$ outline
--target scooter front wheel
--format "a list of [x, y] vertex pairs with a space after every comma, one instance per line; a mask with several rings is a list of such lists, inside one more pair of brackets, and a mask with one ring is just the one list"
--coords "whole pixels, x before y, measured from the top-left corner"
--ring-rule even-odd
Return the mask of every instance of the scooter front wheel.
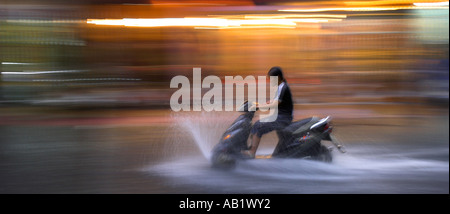
[[231, 155], [224, 153], [220, 153], [212, 156], [212, 165], [214, 168], [223, 169], [231, 169], [235, 167], [236, 163], [236, 159], [231, 156]]

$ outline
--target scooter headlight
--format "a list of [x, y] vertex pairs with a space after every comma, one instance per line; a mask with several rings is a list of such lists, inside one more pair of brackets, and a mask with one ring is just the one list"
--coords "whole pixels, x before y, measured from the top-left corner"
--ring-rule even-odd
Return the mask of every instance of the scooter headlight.
[[231, 138], [239, 132], [242, 130], [240, 129], [238, 129], [233, 131], [229, 133], [227, 133], [225, 134], [222, 140], [223, 140], [223, 141]]

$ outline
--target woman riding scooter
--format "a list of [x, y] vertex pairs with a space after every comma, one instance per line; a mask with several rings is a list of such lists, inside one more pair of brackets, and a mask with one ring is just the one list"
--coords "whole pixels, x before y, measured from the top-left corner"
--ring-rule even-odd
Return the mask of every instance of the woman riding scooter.
[[291, 91], [285, 79], [281, 68], [276, 66], [271, 68], [268, 73], [268, 76], [278, 76], [278, 89], [275, 98], [267, 104], [255, 104], [248, 109], [254, 112], [257, 108], [261, 109], [278, 107], [278, 112], [276, 120], [272, 122], [267, 122], [257, 121], [254, 125], [251, 131], [250, 137], [251, 141], [250, 148], [247, 150], [243, 150], [242, 153], [245, 157], [250, 158], [254, 158], [262, 136], [272, 131], [280, 130], [292, 123], [293, 117], [293, 103]]

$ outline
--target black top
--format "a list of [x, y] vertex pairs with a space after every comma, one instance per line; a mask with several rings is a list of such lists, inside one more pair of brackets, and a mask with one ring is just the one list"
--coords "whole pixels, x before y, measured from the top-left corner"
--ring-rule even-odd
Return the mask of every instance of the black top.
[[279, 85], [278, 90], [275, 99], [279, 101], [278, 108], [278, 115], [283, 117], [290, 117], [292, 120], [293, 114], [293, 103], [291, 90], [286, 82], [283, 82]]

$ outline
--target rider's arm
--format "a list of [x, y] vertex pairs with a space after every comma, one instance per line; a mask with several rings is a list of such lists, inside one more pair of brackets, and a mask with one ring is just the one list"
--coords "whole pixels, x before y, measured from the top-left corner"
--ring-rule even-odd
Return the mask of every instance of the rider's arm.
[[273, 101], [267, 104], [256, 104], [256, 108], [257, 107], [261, 109], [265, 109], [277, 107], [280, 102], [279, 100], [273, 100]]
[[249, 109], [253, 109], [253, 110], [257, 108], [262, 109], [266, 109], [278, 107], [278, 105], [282, 102], [282, 98], [284, 95], [286, 88], [284, 83], [282, 83], [279, 87], [277, 91], [277, 93], [274, 99], [266, 104], [262, 104], [256, 103]]

